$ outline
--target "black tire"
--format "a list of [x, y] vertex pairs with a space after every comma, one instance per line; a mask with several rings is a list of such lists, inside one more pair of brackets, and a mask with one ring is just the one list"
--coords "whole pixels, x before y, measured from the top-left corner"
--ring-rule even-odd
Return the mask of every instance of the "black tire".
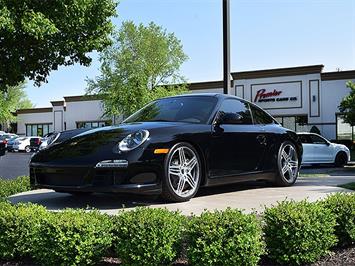
[[31, 151], [31, 150], [30, 146], [26, 146], [24, 151], [27, 153], [30, 153]]
[[[298, 177], [300, 167], [299, 160], [299, 154], [298, 156], [297, 150], [295, 146], [292, 142], [288, 141], [286, 141], [281, 144], [278, 152], [276, 166], [277, 164], [277, 170], [275, 182], [275, 185], [284, 187], [288, 186], [292, 186], [296, 181]], [[283, 155], [283, 151], [289, 151], [294, 155], [291, 155], [292, 159], [288, 163], [287, 161], [284, 157]], [[284, 173], [283, 171], [284, 167], [291, 170]], [[293, 152], [290, 150], [293, 149]], [[291, 165], [291, 161], [292, 163], [292, 168]]]
[[347, 157], [346, 153], [342, 152], [338, 152], [338, 154], [336, 156], [334, 163], [336, 167], [344, 167], [347, 163]]
[[[165, 201], [172, 202], [183, 202], [188, 201], [195, 196], [199, 188], [201, 182], [202, 176], [202, 166], [200, 158], [197, 151], [190, 143], [181, 142], [174, 145], [170, 150], [168, 154], [165, 159], [164, 166], [164, 176], [162, 179], [162, 192], [161, 196]], [[188, 195], [184, 196], [179, 195], [175, 192], [173, 182], [170, 178], [169, 170], [170, 164], [176, 157], [176, 153], [182, 148], [186, 149], [188, 152], [192, 152], [190, 160], [191, 162], [193, 158], [192, 155], [196, 156], [197, 161], [196, 168], [197, 169], [193, 168], [195, 172], [194, 171], [195, 178], [194, 180], [196, 185], [194, 189], [189, 185], [187, 181], [184, 182], [185, 185], [182, 187], [190, 186], [191, 189]], [[179, 178], [177, 174], [175, 177], [180, 180], [180, 176]], [[178, 165], [175, 166], [178, 167]]]

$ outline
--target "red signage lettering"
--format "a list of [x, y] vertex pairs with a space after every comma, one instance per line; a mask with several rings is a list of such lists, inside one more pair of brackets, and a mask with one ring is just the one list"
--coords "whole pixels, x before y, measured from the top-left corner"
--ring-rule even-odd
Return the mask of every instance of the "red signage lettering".
[[272, 92], [266, 92], [266, 90], [265, 89], [261, 89], [259, 90], [258, 90], [254, 99], [254, 102], [256, 102], [262, 99], [278, 96], [282, 93], [282, 91], [278, 91], [274, 89]]

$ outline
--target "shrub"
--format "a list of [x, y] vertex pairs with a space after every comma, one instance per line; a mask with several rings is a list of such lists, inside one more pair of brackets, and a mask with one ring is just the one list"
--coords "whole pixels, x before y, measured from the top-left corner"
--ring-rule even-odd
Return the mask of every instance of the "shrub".
[[3, 259], [21, 258], [26, 257], [31, 253], [33, 245], [32, 245], [35, 240], [36, 232], [39, 229], [41, 222], [48, 214], [45, 208], [37, 205], [29, 204], [24, 204], [12, 205], [7, 202], [0, 202], [0, 257]]
[[12, 195], [18, 193], [28, 191], [31, 189], [30, 186], [30, 178], [27, 176], [23, 176], [13, 179], [9, 180], [0, 178], [0, 198], [4, 198]]
[[339, 245], [343, 246], [353, 244], [355, 243], [355, 193], [338, 193], [327, 197], [323, 202], [324, 206], [332, 212], [336, 217], [337, 224], [335, 228], [335, 233], [339, 241]]
[[297, 265], [314, 262], [327, 253], [329, 249], [336, 244], [336, 237], [334, 234], [334, 228], [336, 224], [335, 217], [331, 212], [320, 204], [316, 203], [310, 203], [306, 201], [299, 202], [289, 201], [283, 201], [274, 207], [266, 209], [264, 216], [265, 228], [264, 226], [265, 239], [269, 257], [281, 264], [295, 264]]
[[131, 211], [125, 211], [115, 217], [114, 228], [115, 239], [114, 248], [117, 255], [125, 263], [129, 265], [167, 265], [174, 261], [177, 257], [181, 247], [185, 217], [176, 212], [171, 212], [165, 209], [141, 208]]
[[243, 214], [237, 210], [228, 209], [224, 211], [208, 212], [203, 213], [198, 217], [192, 217], [188, 230], [188, 243], [187, 254], [189, 261], [192, 265], [257, 265], [261, 255], [263, 254], [264, 246], [262, 240], [262, 233], [260, 224], [255, 215], [248, 214]]
[[99, 214], [97, 211], [86, 212], [82, 210], [73, 211], [68, 209], [60, 213], [52, 213], [47, 218], [42, 221], [42, 225], [37, 232], [33, 249], [32, 257], [41, 264], [50, 265], [83, 265], [94, 264], [100, 261], [102, 257], [111, 245], [112, 241], [112, 236], [111, 232], [112, 226], [111, 219], [106, 215]]

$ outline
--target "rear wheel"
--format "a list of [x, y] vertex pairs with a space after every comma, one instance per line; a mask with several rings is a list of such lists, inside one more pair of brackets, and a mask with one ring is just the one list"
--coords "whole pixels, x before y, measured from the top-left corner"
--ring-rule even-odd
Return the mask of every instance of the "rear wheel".
[[26, 146], [25, 149], [26, 154], [27, 153], [31, 152], [31, 150], [30, 146]]
[[343, 152], [339, 152], [336, 156], [334, 164], [335, 164], [335, 166], [339, 167], [343, 167], [347, 162], [347, 155]]
[[278, 171], [276, 179], [276, 185], [281, 186], [289, 186], [293, 185], [296, 181], [298, 176], [299, 170], [299, 160], [297, 152], [295, 146], [292, 142], [286, 141], [280, 147], [277, 160]]
[[165, 161], [165, 176], [162, 181], [163, 185], [163, 189], [162, 196], [164, 200], [175, 202], [182, 202], [190, 200], [197, 192], [201, 181], [202, 171], [201, 166], [201, 162], [197, 152], [193, 146], [187, 143], [178, 143], [171, 149]]

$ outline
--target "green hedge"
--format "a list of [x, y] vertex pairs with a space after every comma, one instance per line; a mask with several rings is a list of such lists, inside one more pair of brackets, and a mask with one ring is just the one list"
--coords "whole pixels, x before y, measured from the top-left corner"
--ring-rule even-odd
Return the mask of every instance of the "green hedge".
[[[99, 263], [103, 256], [113, 253], [127, 265], [165, 265], [170, 264], [179, 257], [186, 255], [190, 265], [256, 265], [264, 253], [273, 261], [283, 264], [305, 264], [314, 262], [326, 253], [337, 241], [343, 246], [355, 243], [355, 193], [331, 195], [317, 203], [285, 201], [272, 208], [267, 208], [263, 216], [257, 217], [252, 214], [244, 214], [237, 210], [228, 209], [224, 211], [205, 212], [198, 216], [187, 218], [176, 212], [171, 212], [165, 209], [139, 208], [132, 211], [122, 211], [118, 216], [107, 216], [96, 211], [74, 210], [69, 209], [58, 213], [47, 211], [44, 207], [33, 204], [21, 204], [13, 205], [3, 199], [0, 203], [0, 260], [20, 260], [31, 258], [34, 262], [45, 265], [82, 265]], [[6, 188], [2, 190], [6, 196], [26, 188], [26, 178], [22, 177], [16, 180], [16, 187], [11, 181], [1, 182], [1, 189], [8, 184], [17, 188]]]
[[28, 191], [31, 189], [30, 184], [30, 178], [27, 176], [22, 176], [14, 179], [9, 179], [11, 180], [0, 178], [0, 198], [5, 198], [12, 195], [22, 192]]
[[336, 217], [331, 211], [325, 208], [319, 203], [310, 203], [306, 201], [297, 202], [291, 201], [283, 201], [274, 207], [266, 209], [264, 216], [265, 228], [264, 226], [265, 239], [269, 257], [281, 264], [293, 264], [298, 265], [315, 262], [322, 256], [327, 254], [330, 248], [336, 244], [336, 238], [334, 234], [334, 228], [336, 224]]
[[112, 242], [112, 221], [107, 215], [103, 215], [95, 211], [86, 212], [82, 210], [75, 211], [73, 210], [66, 210], [63, 212], [57, 213], [53, 213], [41, 221], [41, 225], [35, 236], [35, 243], [33, 243], [32, 257], [41, 264], [46, 265], [86, 265], [98, 263], [110, 247]]
[[190, 222], [188, 228], [187, 255], [189, 262], [193, 265], [256, 265], [264, 251], [261, 226], [255, 215], [249, 215], [243, 214], [238, 210], [228, 209], [224, 211], [207, 212], [202, 213], [201, 216], [193, 217]]
[[327, 197], [324, 201], [324, 206], [332, 212], [336, 217], [337, 224], [335, 228], [335, 233], [339, 241], [339, 246], [344, 246], [348, 245], [355, 244], [355, 193], [338, 193]]
[[24, 204], [12, 205], [7, 202], [0, 202], [0, 258], [5, 259], [21, 258], [29, 256], [32, 252], [33, 242], [36, 242], [36, 233], [41, 224], [42, 221], [48, 214], [47, 210], [43, 207], [31, 204]]
[[43, 207], [32, 204], [24, 204], [12, 205], [7, 202], [0, 202], [0, 259], [4, 260], [9, 259], [16, 259], [31, 258], [42, 265], [83, 265], [94, 264], [100, 261], [110, 247], [112, 242], [112, 219], [95, 211], [86, 212], [82, 210], [75, 211], [70, 209], [60, 213], [49, 212]]
[[137, 208], [136, 210], [124, 212], [114, 218], [114, 249], [117, 256], [123, 260], [123, 262], [129, 265], [170, 265], [177, 257], [181, 248], [186, 219], [185, 217], [176, 212], [171, 212], [165, 209]]

